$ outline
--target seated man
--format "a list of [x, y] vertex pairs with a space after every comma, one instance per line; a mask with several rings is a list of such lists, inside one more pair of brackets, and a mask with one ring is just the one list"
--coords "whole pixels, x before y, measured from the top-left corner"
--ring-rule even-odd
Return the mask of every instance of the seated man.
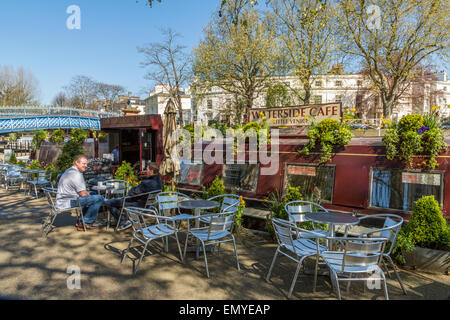
[[[58, 188], [58, 192], [56, 198], [56, 209], [65, 209], [78, 206], [78, 198], [79, 198], [83, 213], [84, 219], [86, 226], [86, 230], [94, 230], [98, 228], [98, 226], [93, 225], [96, 220], [98, 212], [104, 201], [103, 195], [91, 195], [86, 189], [85, 181], [82, 173], [86, 170], [88, 161], [84, 155], [79, 155], [74, 158], [73, 166], [65, 171], [59, 179]], [[84, 229], [81, 221], [77, 221], [76, 226], [79, 231], [85, 230]]]
[[[155, 163], [149, 163], [146, 169], [146, 173], [148, 177], [144, 178], [141, 183], [137, 186], [130, 189], [128, 196], [133, 196], [158, 190], [162, 190], [162, 182], [161, 178], [159, 174], [159, 166]], [[110, 211], [112, 215], [116, 220], [116, 225], [120, 215], [120, 210], [123, 202], [123, 198], [116, 198], [114, 199], [106, 200], [105, 205]], [[146, 203], [148, 197], [147, 195], [139, 197], [127, 198], [125, 205], [128, 207], [144, 207]], [[129, 222], [123, 212], [121, 219], [118, 229], [118, 231], [123, 230], [131, 226], [130, 220]]]

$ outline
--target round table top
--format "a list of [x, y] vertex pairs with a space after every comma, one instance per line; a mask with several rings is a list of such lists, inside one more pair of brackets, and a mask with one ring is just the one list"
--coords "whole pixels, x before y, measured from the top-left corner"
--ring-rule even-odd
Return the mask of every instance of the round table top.
[[179, 202], [179, 206], [182, 208], [187, 209], [211, 209], [220, 206], [219, 202], [208, 200], [203, 200], [199, 199], [201, 200], [186, 200]]
[[306, 213], [305, 216], [306, 219], [314, 222], [321, 223], [341, 225], [353, 225], [359, 223], [359, 218], [356, 217], [349, 214], [338, 212], [328, 211], [330, 212], [316, 212]]

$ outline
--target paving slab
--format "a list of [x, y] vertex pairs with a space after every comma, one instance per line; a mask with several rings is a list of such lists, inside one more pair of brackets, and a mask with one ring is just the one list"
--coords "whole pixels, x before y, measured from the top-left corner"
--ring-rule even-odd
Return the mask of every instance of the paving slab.
[[[211, 278], [206, 278], [203, 256], [196, 261], [193, 253], [188, 254], [184, 265], [179, 260], [175, 242], [171, 241], [167, 254], [159, 242], [150, 248], [152, 254], [146, 255], [136, 275], [132, 274], [132, 259], [127, 259], [121, 265], [121, 252], [127, 247], [131, 234], [131, 228], [118, 233], [104, 228], [87, 232], [77, 231], [74, 226], [76, 217], [66, 214], [59, 215], [55, 223], [56, 227], [45, 239], [41, 234], [41, 221], [49, 211], [45, 198], [35, 199], [20, 192], [0, 190], [0, 296], [13, 299], [74, 300], [127, 300], [132, 299], [161, 300], [285, 300], [297, 265], [286, 258], [280, 258], [275, 267], [270, 281], [266, 283], [265, 278], [276, 248], [274, 241], [257, 233], [243, 230], [237, 246], [241, 271], [236, 268], [232, 244], [222, 244], [219, 254], [207, 254]], [[408, 293], [406, 297], [395, 278], [387, 279], [390, 299], [395, 300], [450, 299], [450, 275], [433, 275], [400, 268], [400, 273]], [[301, 273], [298, 278], [292, 300], [336, 300], [328, 276], [319, 276], [317, 291], [312, 293], [312, 276]], [[384, 300], [383, 290], [369, 290], [361, 283], [354, 283], [348, 293], [343, 289], [343, 298], [347, 300]], [[78, 270], [81, 275], [78, 284], [73, 277]], [[306, 267], [314, 262], [306, 261]]]

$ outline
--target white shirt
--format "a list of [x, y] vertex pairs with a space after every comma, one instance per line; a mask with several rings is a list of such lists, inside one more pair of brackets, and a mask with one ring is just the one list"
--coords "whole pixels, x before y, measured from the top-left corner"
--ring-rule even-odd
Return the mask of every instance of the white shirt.
[[55, 207], [59, 210], [66, 209], [71, 207], [70, 202], [72, 200], [76, 200], [80, 197], [78, 193], [86, 189], [85, 181], [82, 174], [76, 167], [72, 166], [72, 167], [66, 170], [60, 178], [58, 185], [58, 192], [56, 198], [56, 203]]

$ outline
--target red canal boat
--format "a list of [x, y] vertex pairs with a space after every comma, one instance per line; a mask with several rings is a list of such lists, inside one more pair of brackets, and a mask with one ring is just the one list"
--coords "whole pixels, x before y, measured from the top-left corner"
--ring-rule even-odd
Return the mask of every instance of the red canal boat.
[[[254, 204], [261, 205], [271, 192], [285, 192], [287, 185], [300, 186], [303, 193], [308, 194], [316, 187], [320, 190], [323, 205], [330, 209], [367, 214], [386, 212], [398, 213], [408, 220], [414, 201], [424, 195], [433, 195], [447, 212], [446, 218], [450, 220], [450, 177], [449, 172], [450, 148], [438, 156], [438, 167], [431, 171], [425, 171], [405, 168], [401, 163], [387, 160], [386, 151], [380, 137], [370, 138], [354, 138], [349, 145], [336, 153], [330, 162], [323, 165], [318, 165], [319, 155], [302, 156], [296, 151], [309, 140], [304, 134], [280, 134], [278, 149], [278, 170], [273, 174], [267, 175], [261, 174], [263, 168], [271, 166], [261, 164], [259, 160], [255, 163], [247, 163], [251, 152], [246, 145], [246, 164], [231, 164], [226, 161], [225, 144], [222, 164], [214, 163], [208, 164], [203, 161], [193, 161], [182, 162], [180, 173], [176, 180], [178, 189], [189, 191], [200, 191], [211, 184], [216, 176], [222, 177], [226, 188], [235, 192]], [[114, 137], [114, 142], [110, 141], [111, 147], [117, 143], [120, 147], [120, 160], [132, 162], [138, 161], [142, 169], [148, 161], [161, 162], [163, 158], [162, 137], [162, 122], [159, 115], [146, 115], [101, 120], [102, 130]], [[210, 141], [203, 140], [202, 151], [210, 147]], [[414, 164], [424, 160], [415, 157]], [[192, 149], [193, 158], [197, 150]], [[450, 137], [445, 140], [450, 145]]]
[[[450, 175], [448, 174], [450, 165], [450, 149], [440, 154], [437, 160], [439, 165], [435, 170], [425, 171], [405, 168], [401, 163], [387, 160], [385, 148], [380, 138], [353, 138], [349, 145], [336, 153], [330, 162], [323, 165], [318, 165], [319, 153], [308, 156], [302, 156], [296, 151], [309, 141], [305, 135], [297, 134], [295, 135], [280, 135], [278, 152], [279, 164], [277, 173], [270, 175], [261, 175], [261, 169], [271, 165], [263, 165], [259, 162], [255, 164], [227, 164], [224, 157], [224, 164], [209, 164], [193, 161], [181, 164], [181, 172], [177, 180], [179, 188], [186, 190], [202, 190], [202, 186], [209, 186], [216, 176], [222, 177], [226, 188], [234, 191], [249, 200], [263, 201], [272, 192], [284, 192], [288, 184], [301, 187], [302, 192], [309, 193], [316, 187], [320, 190], [323, 205], [330, 209], [367, 214], [386, 212], [396, 213], [408, 219], [412, 209], [413, 202], [424, 195], [434, 195], [446, 212], [450, 212]], [[415, 157], [414, 164], [424, 160]], [[248, 145], [245, 159], [249, 160]], [[203, 150], [210, 144], [204, 141]], [[450, 138], [445, 141], [450, 145]], [[450, 219], [448, 213], [445, 218]]]

